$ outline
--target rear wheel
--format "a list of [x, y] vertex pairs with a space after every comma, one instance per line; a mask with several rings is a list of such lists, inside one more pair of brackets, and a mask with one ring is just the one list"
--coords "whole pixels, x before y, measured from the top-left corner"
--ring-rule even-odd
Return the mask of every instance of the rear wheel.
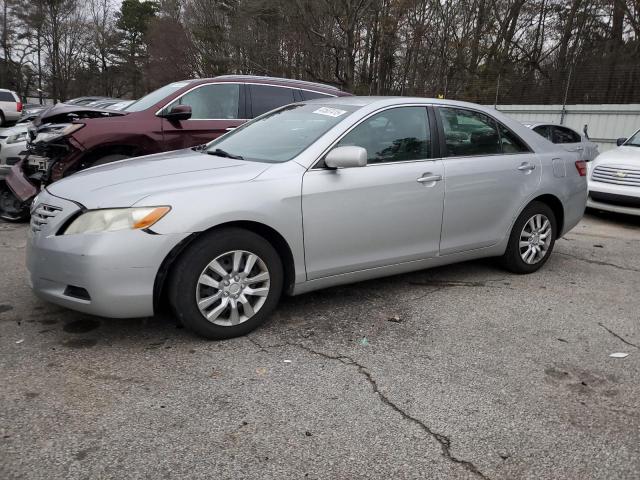
[[186, 326], [200, 335], [210, 339], [224, 339], [244, 335], [261, 325], [277, 305], [281, 294], [283, 282], [283, 270], [281, 261], [276, 251], [268, 241], [253, 232], [236, 228], [231, 228], [212, 232], [199, 239], [183, 253], [174, 266], [169, 283], [170, 302], [179, 320]]
[[1, 110], [0, 113], [0, 127], [5, 127], [6, 125], [6, 120], [3, 112]]
[[501, 258], [502, 265], [507, 269], [515, 273], [525, 274], [534, 272], [541, 268], [548, 259], [553, 249], [557, 233], [557, 225], [555, 216], [552, 210], [548, 205], [536, 201], [527, 206], [520, 215], [513, 226], [506, 252]]

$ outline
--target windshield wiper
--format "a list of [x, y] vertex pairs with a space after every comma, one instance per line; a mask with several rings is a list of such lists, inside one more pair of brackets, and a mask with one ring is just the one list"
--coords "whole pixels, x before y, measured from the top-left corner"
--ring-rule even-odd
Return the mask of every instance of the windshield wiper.
[[214, 149], [216, 150], [211, 151], [207, 151], [207, 154], [212, 155], [228, 158], [235, 159], [243, 160], [244, 158], [243, 157], [239, 155], [235, 155], [218, 148]]

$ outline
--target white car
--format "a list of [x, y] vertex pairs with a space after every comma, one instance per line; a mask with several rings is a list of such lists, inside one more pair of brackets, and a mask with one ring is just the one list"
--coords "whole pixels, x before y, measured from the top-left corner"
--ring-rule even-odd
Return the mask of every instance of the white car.
[[599, 153], [597, 144], [589, 140], [587, 136], [579, 133], [574, 130], [563, 125], [548, 123], [529, 121], [525, 121], [523, 124], [537, 133], [546, 138], [551, 142], [558, 145], [569, 152], [574, 152], [577, 156], [579, 160], [591, 161], [595, 159]]
[[15, 92], [4, 89], [0, 89], [0, 127], [5, 126], [7, 122], [15, 122], [21, 117], [22, 111], [22, 103], [19, 96]]
[[589, 190], [587, 206], [592, 208], [614, 212], [635, 215], [640, 215], [640, 129], [628, 139], [618, 139], [618, 147], [601, 154], [589, 164], [589, 176], [588, 180]]
[[12, 166], [20, 160], [21, 156], [20, 154], [26, 150], [27, 132], [31, 123], [28, 122], [24, 123], [19, 123], [12, 127], [8, 128], [0, 129], [0, 178], [3, 178]]

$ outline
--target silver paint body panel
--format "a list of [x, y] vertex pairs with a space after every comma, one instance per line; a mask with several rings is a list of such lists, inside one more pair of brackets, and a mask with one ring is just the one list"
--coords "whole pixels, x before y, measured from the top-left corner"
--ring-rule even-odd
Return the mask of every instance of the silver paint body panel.
[[[297, 294], [325, 287], [483, 257], [498, 256], [504, 252], [512, 225], [524, 206], [540, 195], [554, 195], [564, 206], [563, 234], [581, 219], [587, 198], [586, 178], [578, 176], [573, 155], [558, 148], [534, 132], [494, 110], [460, 102], [416, 98], [344, 97], [304, 102], [325, 105], [349, 104], [360, 107], [290, 162], [271, 164], [216, 157], [187, 149], [117, 162], [89, 169], [52, 184], [37, 200], [63, 209], [39, 232], [30, 233], [27, 265], [33, 290], [41, 297], [67, 307], [106, 317], [132, 317], [153, 315], [153, 285], [162, 264], [174, 247], [187, 237], [232, 222], [250, 222], [266, 226], [281, 234], [293, 256], [294, 284], [289, 293]], [[314, 167], [332, 145], [361, 120], [381, 110], [404, 105], [453, 105], [485, 112], [506, 125], [531, 147], [532, 153], [423, 160], [369, 165], [358, 168], [328, 170]], [[65, 222], [83, 207], [87, 209], [169, 205], [173, 210], [152, 227], [152, 232], [130, 231], [80, 235], [56, 235]], [[63, 294], [67, 285], [85, 288], [91, 297], [90, 302]], [[554, 159], [565, 164], [566, 177], [554, 175]], [[536, 167], [526, 171], [517, 169], [525, 162]]]

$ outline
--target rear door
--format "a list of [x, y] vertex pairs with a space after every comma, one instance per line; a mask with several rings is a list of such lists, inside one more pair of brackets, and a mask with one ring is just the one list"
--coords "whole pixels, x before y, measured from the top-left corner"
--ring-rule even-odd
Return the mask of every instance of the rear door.
[[541, 162], [526, 143], [507, 128], [485, 113], [465, 108], [437, 106], [436, 111], [442, 140], [445, 187], [445, 197], [440, 254], [447, 254], [471, 250], [494, 245], [508, 235], [511, 222], [522, 205], [537, 189], [541, 176]]
[[245, 101], [245, 88], [243, 83], [225, 83], [202, 84], [184, 94], [163, 109], [167, 113], [175, 105], [189, 105], [193, 111], [190, 120], [174, 121], [162, 118], [162, 127], [165, 150], [176, 150], [206, 143], [246, 122]]

